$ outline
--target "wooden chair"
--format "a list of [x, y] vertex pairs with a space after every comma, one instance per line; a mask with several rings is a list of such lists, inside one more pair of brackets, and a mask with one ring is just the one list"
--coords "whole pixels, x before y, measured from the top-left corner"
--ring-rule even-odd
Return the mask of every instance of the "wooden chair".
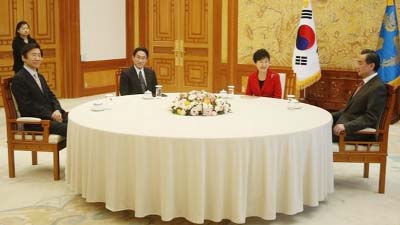
[[395, 100], [396, 87], [387, 84], [387, 101], [379, 122], [377, 129], [368, 128], [357, 132], [359, 134], [369, 135], [373, 134], [377, 136], [377, 141], [344, 141], [345, 134], [344, 132], [339, 135], [339, 143], [334, 143], [333, 148], [334, 152], [333, 157], [334, 162], [343, 162], [364, 163], [364, 178], [369, 178], [369, 163], [380, 163], [379, 182], [379, 193], [385, 193], [386, 162], [387, 158], [388, 134], [392, 111], [393, 111]]
[[289, 94], [295, 95], [296, 93], [296, 74], [292, 72], [284, 72], [286, 73], [280, 72], [279, 74], [280, 78], [282, 93], [282, 99], [286, 99]]
[[129, 68], [127, 67], [118, 67], [115, 73], [115, 85], [116, 83], [115, 94], [116, 96], [120, 96], [120, 78], [121, 74], [124, 69]]
[[[38, 118], [28, 117], [19, 117], [16, 105], [13, 98], [12, 91], [11, 93], [12, 78], [3, 79], [1, 86], [2, 96], [4, 104], [6, 117], [7, 138], [8, 148], [9, 178], [15, 177], [15, 166], [14, 151], [32, 151], [32, 165], [37, 165], [37, 152], [53, 152], [54, 176], [54, 180], [59, 180], [60, 178], [59, 151], [65, 148], [66, 144], [66, 138], [59, 135], [49, 134], [50, 120], [42, 120]], [[41, 125], [44, 131], [32, 131], [24, 130], [24, 124], [34, 124]]]

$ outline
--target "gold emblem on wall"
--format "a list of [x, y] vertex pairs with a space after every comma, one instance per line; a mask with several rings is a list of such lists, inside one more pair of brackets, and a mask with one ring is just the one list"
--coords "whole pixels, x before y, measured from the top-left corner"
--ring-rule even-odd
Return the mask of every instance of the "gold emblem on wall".
[[[354, 62], [353, 58], [364, 48], [369, 48], [373, 49], [377, 46], [380, 28], [387, 3], [380, 0], [370, 0], [367, 5], [364, 0], [353, 0], [351, 4], [346, 4], [342, 1], [312, 1], [316, 27], [316, 32], [318, 43], [318, 49], [321, 67], [332, 69], [354, 69]], [[293, 50], [295, 44], [296, 30], [299, 23], [299, 17], [304, 1], [292, 0], [285, 1], [265, 0], [261, 1], [238, 1], [238, 64], [252, 64], [252, 56], [255, 51], [260, 48], [265, 48], [271, 53], [271, 65], [291, 67]], [[388, 18], [388, 24], [390, 25], [391, 18]]]

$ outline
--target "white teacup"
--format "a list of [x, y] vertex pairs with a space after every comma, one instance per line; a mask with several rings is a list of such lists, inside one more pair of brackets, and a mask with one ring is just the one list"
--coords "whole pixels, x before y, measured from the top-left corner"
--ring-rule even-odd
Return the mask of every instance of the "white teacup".
[[227, 96], [227, 91], [223, 90], [220, 91], [220, 95], [222, 98], [226, 98]]
[[228, 93], [227, 93], [229, 98], [233, 98], [234, 96], [234, 90], [235, 86], [231, 85], [229, 85], [228, 88]]
[[143, 98], [148, 99], [154, 98], [153, 97], [152, 92], [148, 90], [144, 92], [144, 94]]
[[288, 109], [300, 109], [301, 107], [300, 102], [296, 99], [290, 99], [288, 105]]
[[111, 107], [113, 100], [114, 95], [112, 94], [105, 94], [104, 104], [104, 108], [107, 109], [111, 109]]

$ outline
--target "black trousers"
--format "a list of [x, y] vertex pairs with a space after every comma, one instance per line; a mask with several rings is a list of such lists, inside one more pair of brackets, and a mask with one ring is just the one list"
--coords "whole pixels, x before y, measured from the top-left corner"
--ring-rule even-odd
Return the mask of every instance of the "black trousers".
[[65, 122], [50, 121], [50, 134], [57, 134], [66, 137], [67, 135], [67, 129], [68, 123], [67, 121]]
[[63, 121], [61, 122], [59, 122], [51, 120], [50, 123], [50, 134], [57, 134], [66, 137], [67, 135], [68, 117], [68, 112], [64, 112], [62, 115]]
[[[347, 134], [345, 137], [345, 141], [376, 141], [376, 136], [374, 135], [367, 135], [351, 134]], [[332, 133], [332, 141], [335, 143], [339, 142], [339, 136], [336, 135]]]
[[[66, 112], [62, 114], [63, 120], [62, 122], [59, 122], [51, 120], [50, 122], [50, 126], [49, 130], [50, 134], [57, 134], [66, 137], [67, 135], [68, 117], [68, 112]], [[39, 125], [26, 125], [24, 126], [25, 130], [40, 131], [42, 131], [43, 130], [41, 126]]]

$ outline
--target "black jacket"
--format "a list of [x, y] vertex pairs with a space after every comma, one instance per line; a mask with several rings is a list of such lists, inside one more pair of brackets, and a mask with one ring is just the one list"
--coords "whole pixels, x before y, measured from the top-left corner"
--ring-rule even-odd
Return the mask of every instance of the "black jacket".
[[43, 90], [42, 92], [32, 76], [24, 67], [13, 77], [11, 89], [14, 96], [18, 105], [21, 116], [26, 117], [38, 117], [38, 118], [51, 120], [52, 113], [56, 110], [60, 110], [61, 114], [65, 112], [61, 107], [59, 102], [54, 94], [48, 86], [46, 81], [42, 75], [38, 74], [39, 79]]
[[369, 81], [358, 91], [356, 95], [352, 96], [348, 102], [344, 110], [339, 111], [332, 114], [334, 122], [333, 125], [338, 124], [344, 124], [346, 132], [346, 140], [361, 140], [363, 136], [352, 134], [356, 131], [366, 128], [376, 128], [381, 115], [384, 109], [386, 103], [387, 95], [387, 91], [385, 85], [379, 76], [379, 74]]
[[[120, 94], [122, 95], [143, 94], [142, 88], [141, 87], [139, 78], [134, 66], [131, 66], [131, 67], [122, 71], [120, 79]], [[144, 70], [146, 82], [146, 90], [149, 90], [153, 93], [153, 97], [155, 94], [155, 86], [158, 84], [155, 72], [149, 68], [144, 67]]]

